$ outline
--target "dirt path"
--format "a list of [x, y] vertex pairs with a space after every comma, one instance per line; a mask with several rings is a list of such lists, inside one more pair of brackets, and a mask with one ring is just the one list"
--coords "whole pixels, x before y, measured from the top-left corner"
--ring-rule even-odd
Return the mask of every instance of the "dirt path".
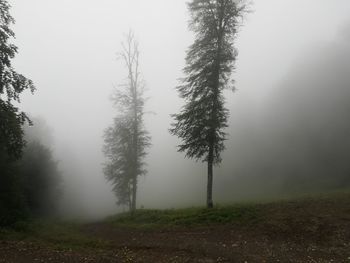
[[[340, 240], [329, 239], [329, 236], [319, 239], [319, 236], [305, 232], [305, 236], [295, 231], [295, 235], [285, 236], [283, 232], [270, 232], [265, 225], [265, 229], [255, 226], [245, 227], [232, 225], [203, 227], [182, 228], [178, 227], [170, 229], [154, 230], [141, 230], [118, 228], [114, 228], [104, 224], [89, 225], [87, 230], [90, 234], [111, 240], [114, 245], [120, 249], [126, 248], [134, 260], [129, 262], [247, 262], [350, 262], [350, 243], [344, 243]], [[328, 226], [324, 226], [326, 232]], [[320, 228], [316, 231], [323, 231]]]

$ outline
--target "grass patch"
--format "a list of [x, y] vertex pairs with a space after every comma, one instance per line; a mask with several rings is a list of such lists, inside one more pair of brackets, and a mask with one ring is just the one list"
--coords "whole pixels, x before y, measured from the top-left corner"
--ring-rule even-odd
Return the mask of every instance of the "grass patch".
[[139, 209], [133, 215], [129, 213], [123, 213], [108, 218], [106, 222], [117, 226], [149, 228], [162, 226], [166, 227], [171, 226], [212, 225], [235, 223], [236, 224], [244, 224], [267, 223], [271, 224], [275, 222], [279, 223], [280, 219], [298, 220], [307, 216], [311, 218], [332, 214], [335, 210], [339, 212], [350, 204], [350, 191], [349, 189], [325, 193], [320, 193], [294, 196], [293, 198], [289, 198], [277, 199], [273, 201], [259, 203], [244, 203], [233, 205], [216, 206], [214, 209], [198, 208], [155, 210]]
[[212, 209], [200, 208], [175, 209], [163, 210], [147, 210], [143, 209], [135, 211], [133, 215], [129, 213], [118, 214], [107, 219], [108, 222], [113, 224], [131, 226], [155, 226], [159, 225], [170, 226], [206, 225], [213, 224], [238, 223], [241, 222], [251, 222], [257, 220], [258, 216], [256, 206], [254, 205], [244, 205], [240, 206], [232, 206], [216, 207]]

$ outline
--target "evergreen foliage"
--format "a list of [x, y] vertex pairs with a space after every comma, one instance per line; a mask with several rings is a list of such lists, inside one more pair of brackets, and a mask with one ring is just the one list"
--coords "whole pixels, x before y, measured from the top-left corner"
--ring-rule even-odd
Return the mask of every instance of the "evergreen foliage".
[[186, 153], [186, 157], [204, 161], [208, 163], [208, 186], [207, 207], [213, 207], [212, 194], [213, 165], [221, 163], [221, 153], [225, 148], [224, 143], [226, 136], [224, 130], [227, 126], [228, 112], [224, 105], [225, 100], [223, 94], [225, 88], [234, 89], [233, 82], [230, 80], [237, 54], [234, 44], [235, 37], [237, 33], [238, 21], [245, 9], [245, 5], [242, 1], [226, 0], [193, 0], [188, 4], [191, 15], [190, 28], [195, 34], [195, 40], [188, 50], [186, 59], [185, 76], [182, 80], [182, 84], [177, 87], [180, 96], [186, 103], [180, 113], [172, 115], [175, 121], [169, 131], [180, 138], [183, 142], [179, 146], [178, 151]]

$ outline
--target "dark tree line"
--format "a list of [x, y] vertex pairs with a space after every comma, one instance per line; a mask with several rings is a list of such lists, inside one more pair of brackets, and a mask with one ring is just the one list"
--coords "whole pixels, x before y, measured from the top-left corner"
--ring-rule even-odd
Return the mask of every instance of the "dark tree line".
[[24, 129], [26, 123], [32, 124], [30, 120], [25, 113], [19, 110], [13, 103], [20, 103], [20, 95], [27, 90], [34, 92], [35, 88], [31, 80], [16, 72], [11, 63], [18, 50], [10, 41], [16, 36], [10, 27], [15, 22], [9, 11], [10, 7], [7, 1], [0, 0], [0, 226], [5, 225], [10, 225], [20, 220], [33, 216], [39, 216], [52, 214], [57, 200], [56, 192], [58, 193], [60, 176], [57, 168], [57, 164], [54, 160], [50, 150], [39, 142], [32, 142], [26, 143]]
[[43, 144], [42, 142], [28, 136], [28, 129], [36, 129], [41, 125], [39, 121], [34, 121], [35, 126], [24, 126], [25, 144], [22, 150], [21, 156], [17, 159], [13, 160], [5, 150], [0, 151], [0, 226], [11, 225], [18, 221], [36, 217], [52, 217], [58, 215], [58, 205], [62, 190], [62, 181], [61, 174], [58, 168], [58, 163], [55, 159], [48, 145]]

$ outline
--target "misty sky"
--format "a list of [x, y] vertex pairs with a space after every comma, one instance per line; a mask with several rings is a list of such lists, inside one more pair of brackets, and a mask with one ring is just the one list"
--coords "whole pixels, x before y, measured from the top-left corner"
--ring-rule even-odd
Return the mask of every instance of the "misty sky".
[[[99, 1], [85, 0], [18, 0], [10, 1], [16, 22], [14, 27], [19, 53], [15, 60], [15, 66], [18, 71], [33, 80], [37, 88], [34, 95], [23, 95], [21, 108], [33, 116], [42, 116], [53, 130], [55, 153], [68, 180], [80, 186], [79, 195], [86, 203], [86, 210], [95, 210], [98, 214], [113, 213], [115, 200], [102, 173], [103, 156], [101, 152], [103, 130], [111, 124], [116, 112], [109, 99], [114, 86], [124, 82], [126, 75], [122, 62], [116, 59], [124, 34], [133, 28], [140, 43], [141, 57], [141, 71], [148, 88], [147, 95], [149, 99], [146, 109], [155, 113], [146, 116], [146, 124], [152, 135], [152, 145], [148, 159], [149, 176], [141, 180], [140, 205], [160, 205], [159, 199], [167, 200], [165, 207], [176, 206], [177, 196], [201, 202], [205, 195], [205, 165], [184, 159], [183, 154], [176, 152], [177, 139], [170, 136], [168, 130], [171, 120], [169, 115], [178, 111], [182, 104], [175, 89], [182, 72], [186, 50], [194, 38], [186, 26], [189, 18], [185, 0], [103, 0]], [[302, 59], [303, 51], [334, 42], [350, 22], [350, 0], [255, 0], [251, 7], [252, 12], [245, 17], [237, 39], [239, 53], [235, 75], [237, 93], [228, 95], [228, 106], [231, 110], [230, 135], [236, 137], [235, 127], [246, 121], [247, 116], [258, 119], [274, 89], [298, 60]], [[204, 170], [202, 175], [190, 176], [193, 168]], [[194, 184], [203, 190], [201, 194], [194, 194], [191, 190]]]

